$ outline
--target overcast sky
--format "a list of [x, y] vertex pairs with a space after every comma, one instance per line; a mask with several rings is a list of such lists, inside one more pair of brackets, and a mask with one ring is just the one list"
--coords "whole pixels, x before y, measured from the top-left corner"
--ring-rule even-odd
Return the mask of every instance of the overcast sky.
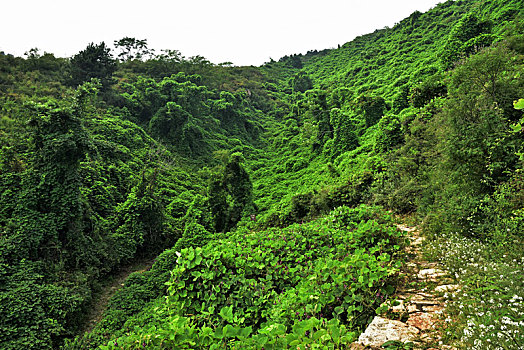
[[69, 57], [83, 49], [91, 42], [98, 43], [105, 41], [107, 45], [126, 36], [147, 40], [150, 48], [159, 49], [177, 49], [186, 57], [200, 55], [215, 63], [232, 62], [236, 65], [260, 65], [272, 58], [276, 60], [285, 55], [296, 53], [305, 53], [309, 50], [331, 48], [351, 40], [355, 37], [388, 26], [392, 26], [416, 10], [424, 12], [444, 0], [301, 0], [151, 0], [147, 1], [127, 0], [50, 0], [2, 0], [0, 20], [0, 51], [20, 56], [30, 49], [36, 47], [60, 57]]

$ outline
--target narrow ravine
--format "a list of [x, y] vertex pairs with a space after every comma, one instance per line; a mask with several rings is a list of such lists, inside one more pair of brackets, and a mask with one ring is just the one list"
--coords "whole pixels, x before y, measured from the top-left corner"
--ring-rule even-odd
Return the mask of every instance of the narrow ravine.
[[118, 269], [113, 275], [107, 278], [102, 284], [101, 290], [94, 296], [95, 301], [91, 305], [84, 327], [80, 333], [81, 334], [92, 331], [93, 329], [102, 318], [111, 297], [123, 286], [125, 281], [129, 276], [131, 274], [135, 272], [143, 272], [149, 270], [153, 264], [154, 260], [152, 257], [139, 259]]

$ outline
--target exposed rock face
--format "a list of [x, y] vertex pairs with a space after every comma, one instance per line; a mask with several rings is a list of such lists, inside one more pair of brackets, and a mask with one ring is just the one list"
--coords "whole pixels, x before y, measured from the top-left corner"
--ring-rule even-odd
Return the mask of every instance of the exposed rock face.
[[365, 332], [361, 334], [358, 340], [358, 343], [364, 346], [379, 347], [386, 342], [392, 340], [396, 340], [406, 342], [414, 339], [419, 332], [417, 328], [406, 324], [400, 321], [392, 320], [376, 316], [367, 328]]

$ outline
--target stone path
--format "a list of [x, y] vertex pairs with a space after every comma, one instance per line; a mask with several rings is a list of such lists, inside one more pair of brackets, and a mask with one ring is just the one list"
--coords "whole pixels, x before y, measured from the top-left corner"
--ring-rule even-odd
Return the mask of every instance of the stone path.
[[409, 260], [401, 272], [401, 279], [395, 295], [388, 301], [389, 311], [384, 315], [376, 316], [359, 338], [357, 342], [353, 343], [350, 349], [380, 349], [383, 344], [389, 341], [397, 341], [401, 343], [413, 342], [414, 349], [425, 349], [429, 350], [444, 349], [455, 349], [448, 346], [439, 344], [440, 336], [438, 329], [446, 303], [442, 295], [447, 292], [452, 292], [458, 290], [459, 286], [451, 284], [452, 280], [447, 277], [447, 272], [439, 268], [438, 264], [425, 261], [422, 256], [421, 247], [424, 238], [420, 236], [416, 228], [399, 225], [399, 228], [407, 233], [411, 243], [407, 250]]
[[152, 267], [154, 260], [150, 258], [145, 258], [143, 259], [139, 259], [127, 265], [122, 266], [117, 270], [108, 278], [104, 282], [102, 286], [101, 291], [94, 296], [94, 300], [88, 312], [84, 326], [79, 334], [82, 334], [86, 332], [91, 332], [96, 325], [102, 318], [110, 299], [116, 292], [119, 289], [123, 286], [125, 281], [132, 272], [144, 272]]

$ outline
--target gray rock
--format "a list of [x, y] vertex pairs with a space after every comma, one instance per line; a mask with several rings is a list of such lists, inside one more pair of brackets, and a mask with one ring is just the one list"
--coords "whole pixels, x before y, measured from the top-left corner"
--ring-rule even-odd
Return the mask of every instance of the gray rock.
[[404, 225], [398, 224], [397, 227], [402, 231], [408, 232], [412, 232], [416, 230], [416, 227], [409, 227]]
[[365, 332], [361, 334], [357, 342], [365, 346], [378, 347], [390, 340], [395, 340], [403, 342], [412, 341], [420, 331], [415, 327], [406, 324], [400, 321], [394, 320], [390, 320], [377, 316], [376, 316], [367, 328]]
[[458, 285], [450, 284], [446, 285], [441, 285], [434, 288], [435, 292], [446, 292], [455, 291], [460, 289]]
[[434, 268], [430, 268], [428, 269], [424, 269], [419, 271], [418, 276], [419, 279], [435, 279], [446, 275], [446, 272], [443, 271], [439, 269]]

